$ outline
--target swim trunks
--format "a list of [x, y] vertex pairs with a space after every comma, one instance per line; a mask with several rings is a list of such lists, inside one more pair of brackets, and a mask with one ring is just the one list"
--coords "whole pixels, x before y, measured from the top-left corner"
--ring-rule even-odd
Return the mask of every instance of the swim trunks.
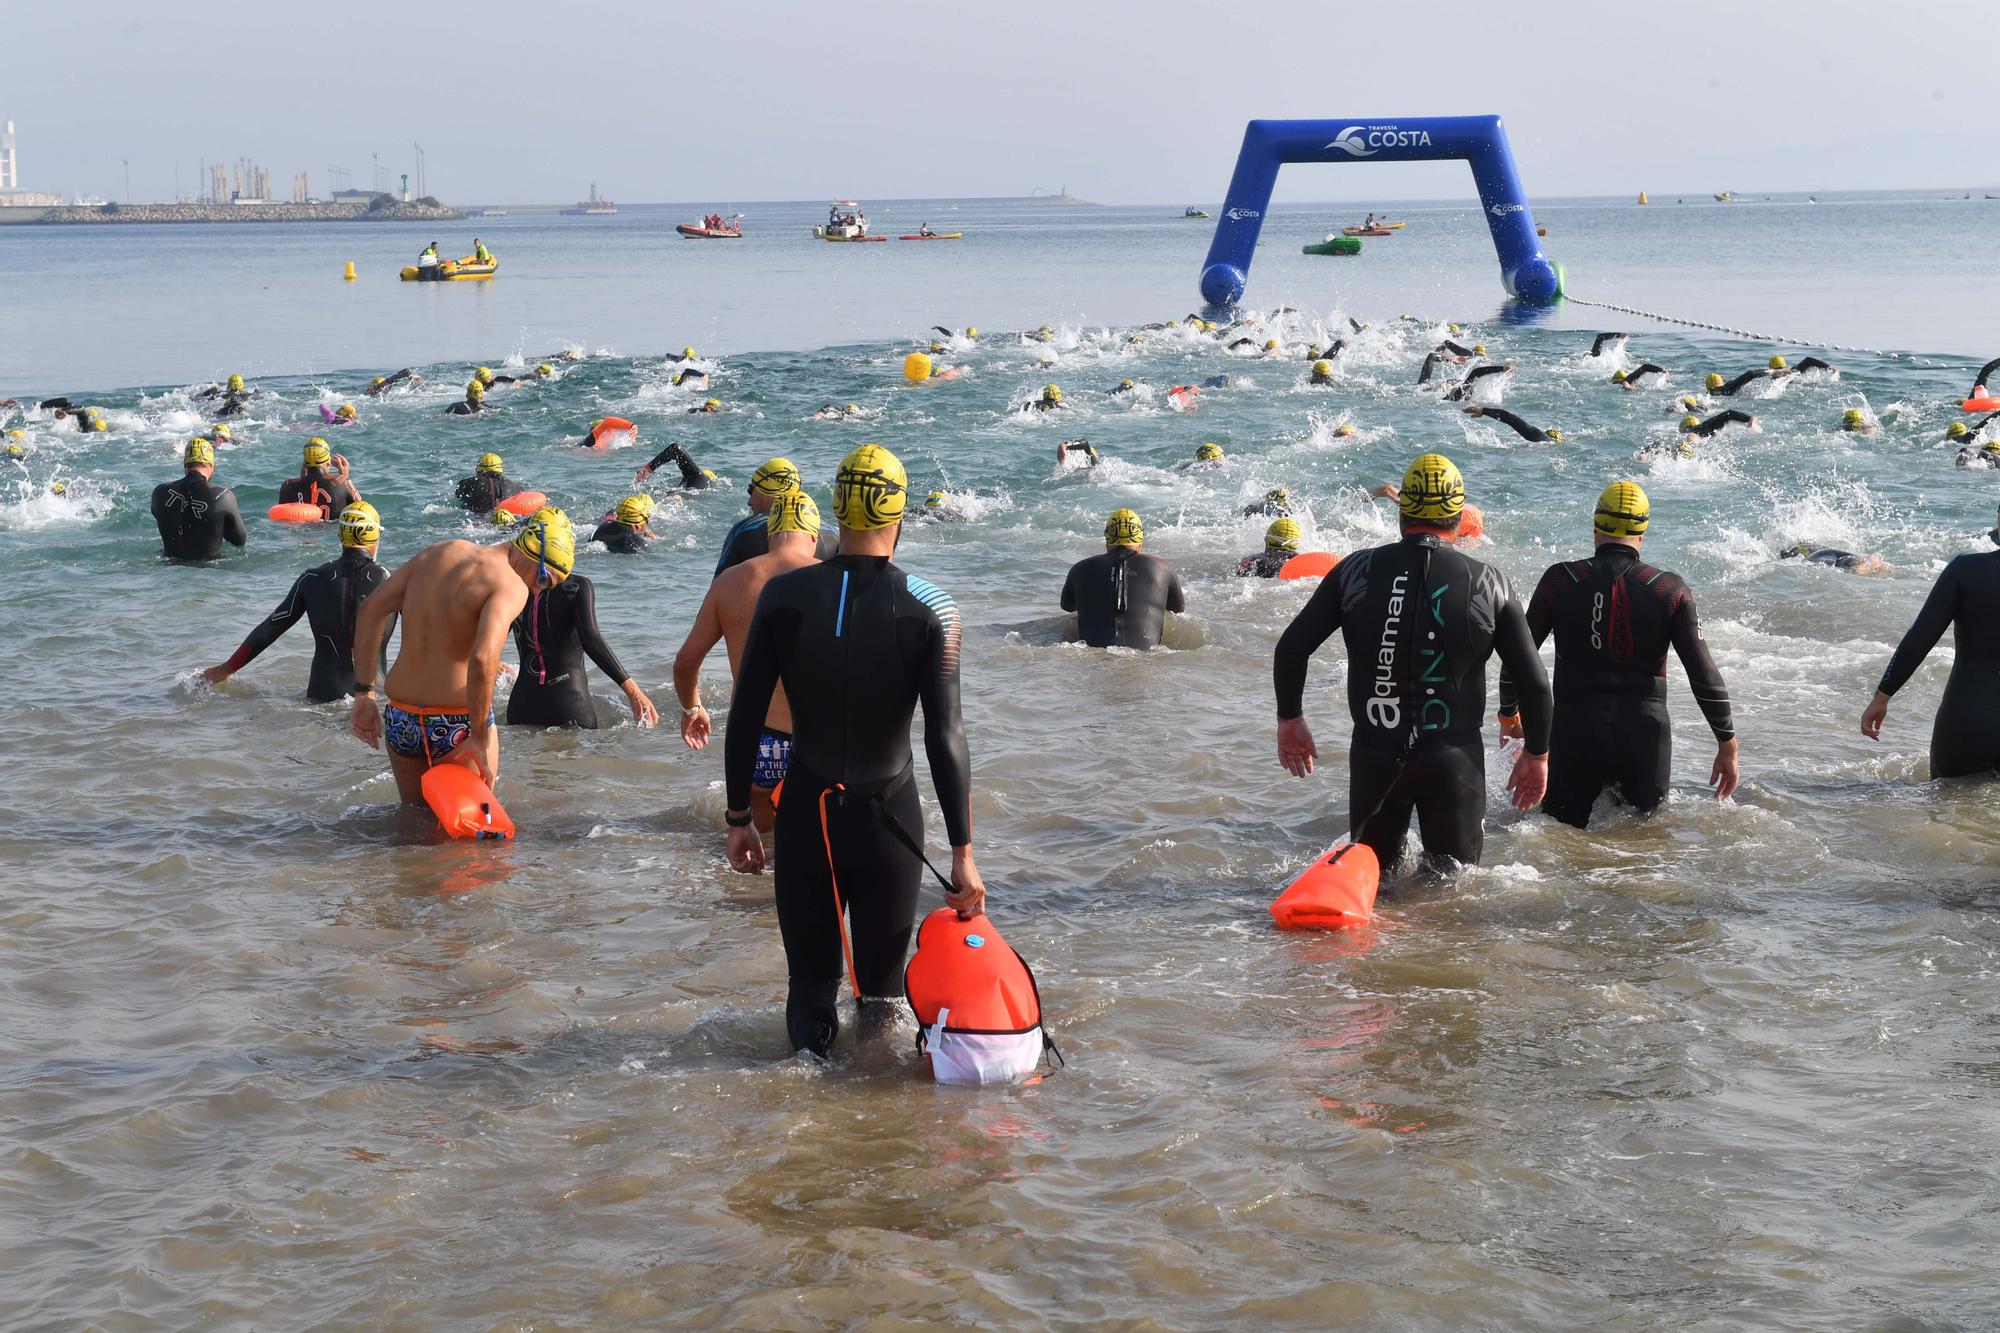
[[385, 708], [382, 715], [385, 741], [392, 752], [407, 759], [422, 759], [434, 765], [466, 741], [470, 732], [470, 713], [465, 711], [417, 708], [391, 702]]
[[765, 728], [760, 735], [757, 757], [753, 771], [752, 786], [759, 789], [774, 790], [785, 780], [790, 767], [792, 747], [791, 733]]

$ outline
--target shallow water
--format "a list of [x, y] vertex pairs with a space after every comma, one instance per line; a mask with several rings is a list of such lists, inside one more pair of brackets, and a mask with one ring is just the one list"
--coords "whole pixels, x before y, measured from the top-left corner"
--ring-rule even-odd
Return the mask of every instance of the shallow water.
[[[670, 732], [507, 733], [502, 792], [526, 836], [502, 847], [437, 844], [333, 707], [302, 705], [303, 630], [217, 691], [195, 685], [333, 539], [253, 519], [250, 550], [199, 571], [160, 564], [143, 501], [199, 420], [169, 381], [190, 351], [164, 330], [103, 403], [114, 430], [85, 438], [30, 419], [27, 467], [0, 482], [0, 668], [16, 687], [0, 730], [17, 778], [0, 831], [9, 884], [0, 901], [0, 1319], [12, 1326], [838, 1326], [879, 1320], [1133, 1327], [1980, 1327], [1992, 1324], [1996, 887], [1987, 787], [1928, 783], [1927, 725], [1951, 658], [1945, 644], [1898, 699], [1880, 746], [1854, 730], [1875, 678], [1943, 560], [1987, 544], [1997, 474], [1956, 470], [1941, 439], [1977, 339], [1907, 342], [1940, 366], [1835, 355], [1839, 380], [1791, 383], [1692, 460], [1636, 463], [1706, 372], [1760, 365], [1772, 347], [1644, 329], [1629, 352], [1675, 370], [1670, 386], [1625, 394], [1584, 361], [1586, 311], [1539, 326], [1488, 319], [1460, 335], [1520, 364], [1504, 401], [1570, 443], [1533, 447], [1455, 412], [1409, 382], [1442, 327], [1294, 284], [1271, 255], [1251, 288], [1305, 309], [1277, 327], [1289, 343], [1364, 318], [1337, 391], [1306, 388], [1302, 361], [1240, 358], [1191, 335], [1065, 323], [1050, 348], [989, 334], [948, 353], [960, 379], [911, 390], [897, 368], [928, 321], [914, 280], [884, 298], [901, 322], [860, 342], [717, 344], [718, 417], [690, 417], [656, 352], [689, 340], [673, 320], [499, 322], [482, 354], [610, 345], [549, 384], [497, 391], [484, 419], [443, 417], [471, 362], [433, 364], [416, 393], [370, 403], [338, 443], [386, 520], [385, 559], [480, 528], [449, 507], [450, 484], [486, 448], [585, 520], [610, 507], [650, 450], [679, 437], [729, 488], [661, 509], [666, 541], [639, 559], [585, 552], [609, 640], [657, 701], [749, 469], [784, 452], [820, 491], [846, 448], [876, 438], [975, 512], [968, 525], [910, 525], [898, 562], [951, 590], [963, 608], [978, 850], [999, 925], [1034, 966], [1068, 1068], [1024, 1090], [940, 1090], [922, 1079], [905, 1014], [893, 1039], [814, 1069], [787, 1057], [769, 886], [723, 866], [719, 750], [690, 754]], [[1689, 576], [1737, 704], [1747, 782], [1731, 805], [1706, 799], [1707, 735], [1674, 667], [1678, 791], [1650, 822], [1608, 811], [1588, 834], [1508, 812], [1494, 782], [1485, 867], [1388, 896], [1374, 928], [1341, 936], [1278, 936], [1264, 910], [1280, 885], [1344, 830], [1340, 653], [1322, 653], [1307, 697], [1326, 767], [1299, 783], [1272, 757], [1270, 645], [1310, 590], [1228, 577], [1264, 526], [1236, 510], [1280, 482], [1305, 503], [1308, 545], [1346, 551], [1387, 539], [1392, 515], [1365, 492], [1435, 446], [1457, 457], [1490, 524], [1484, 552], [1525, 588], [1549, 560], [1583, 550], [1596, 490], [1632, 474], [1654, 494], [1652, 558]], [[1112, 508], [1132, 504], [1190, 591], [1175, 651], [1098, 653], [1065, 643], [1055, 593]], [[218, 471], [261, 514], [317, 413], [413, 355], [370, 364], [354, 343], [416, 344], [409, 322], [333, 321], [325, 356], [274, 345], [259, 407]], [[1882, 551], [1897, 570], [1868, 580], [1774, 558], [1795, 540]], [[608, 411], [639, 422], [644, 445], [599, 456], [552, 443]], [[1133, 319], [1183, 314], [1194, 268], [1180, 261]], [[1081, 434], [1108, 456], [1096, 472], [1057, 473], [1053, 444]], [[1076, 409], [1057, 421], [1006, 410], [1054, 380]], [[1164, 410], [1163, 387], [1229, 372], [1189, 415]], [[1885, 420], [1877, 436], [1841, 435], [1840, 410], [1864, 402]], [[994, 304], [1056, 323], [1062, 302], [1015, 291]], [[1173, 471], [1206, 438], [1230, 451], [1220, 470]], [[1155, 389], [1131, 407], [1096, 393], [1128, 375]], [[811, 423], [825, 401], [861, 404], [865, 423]], [[280, 323], [276, 296], [241, 310], [240, 324]], [[158, 273], [158, 288], [196, 280], [186, 257]], [[949, 323], [995, 318], [954, 298]], [[720, 655], [704, 692], [727, 698]]]

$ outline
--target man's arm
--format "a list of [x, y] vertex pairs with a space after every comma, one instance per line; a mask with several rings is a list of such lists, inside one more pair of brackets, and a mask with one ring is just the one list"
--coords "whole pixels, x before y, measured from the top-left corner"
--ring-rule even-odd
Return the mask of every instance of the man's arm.
[[220, 508], [224, 539], [238, 548], [245, 548], [247, 541], [247, 529], [242, 518], [233, 490], [225, 489], [215, 502]]
[[1880, 694], [1892, 696], [1900, 690], [1938, 641], [1953, 619], [1957, 603], [1958, 566], [1955, 559], [1938, 578], [1919, 613], [1899, 643], [1878, 685]]
[[1299, 718], [1302, 714], [1303, 691], [1312, 654], [1340, 627], [1344, 582], [1337, 575], [1324, 578], [1306, 605], [1282, 634], [1274, 650], [1273, 674], [1278, 716], [1281, 720]]
[[753, 613], [739, 667], [725, 738], [724, 754], [727, 811], [735, 815], [749, 812], [750, 788], [768, 708], [781, 677], [783, 654], [787, 643], [796, 636], [799, 614], [796, 609], [778, 604], [768, 583]]
[[216, 683], [241, 670], [279, 638], [306, 613], [303, 591], [306, 580], [312, 576], [310, 570], [296, 578], [286, 596], [269, 616], [257, 624], [238, 648], [224, 664], [208, 669], [201, 674], [210, 683]]
[[1185, 612], [1185, 595], [1176, 571], [1169, 568], [1167, 572], [1169, 581], [1167, 595], [1166, 610], [1177, 614]]
[[1996, 371], [2000, 371], [2000, 358], [1996, 358], [1983, 366], [1980, 370], [1974, 384], [1974, 390], [1980, 390], [1985, 389], [1989, 380]]
[[1754, 417], [1738, 409], [1728, 409], [1709, 418], [1687, 432], [1697, 437], [1706, 438], [1733, 424], [1755, 425]]
[[1546, 441], [1548, 437], [1542, 429], [1530, 425], [1517, 415], [1503, 408], [1495, 407], [1476, 407], [1466, 409], [1467, 413], [1495, 420], [1513, 429], [1521, 438], [1534, 442]]
[[1768, 378], [1770, 371], [1763, 369], [1752, 369], [1726, 382], [1713, 391], [1718, 394], [1733, 396], [1749, 383], [1760, 378]]
[[472, 765], [491, 784], [498, 772], [486, 772], [485, 751], [490, 730], [494, 691], [504, 651], [514, 622], [527, 606], [527, 588], [516, 579], [509, 578], [489, 596], [481, 611], [467, 663], [467, 701], [470, 731], [466, 743], [459, 748], [473, 761]]
[[1075, 582], [1075, 570], [1073, 566], [1066, 576], [1060, 596], [1060, 609], [1066, 612], [1076, 612]]
[[687, 637], [676, 655], [673, 666], [673, 682], [676, 696], [682, 711], [681, 732], [684, 741], [690, 748], [699, 749], [706, 747], [711, 731], [709, 716], [699, 697], [699, 671], [708, 654], [722, 637], [722, 628], [718, 608], [717, 585], [712, 583], [705, 595]]
[[1547, 755], [1552, 724], [1552, 691], [1528, 619], [1518, 600], [1509, 595], [1498, 609], [1493, 642], [1503, 670], [1511, 679], [1519, 707], [1526, 753], [1537, 756]]
[[1726, 742], [1735, 736], [1729, 692], [1700, 632], [1693, 593], [1683, 588], [1675, 600], [1671, 622], [1671, 641], [1688, 677], [1691, 689], [1717, 741]]

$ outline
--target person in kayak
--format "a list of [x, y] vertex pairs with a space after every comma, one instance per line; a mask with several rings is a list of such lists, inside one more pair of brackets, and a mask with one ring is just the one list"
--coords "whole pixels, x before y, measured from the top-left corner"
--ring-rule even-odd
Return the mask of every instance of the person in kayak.
[[651, 495], [639, 494], [624, 497], [611, 512], [602, 519], [590, 539], [602, 543], [611, 554], [639, 554], [645, 550], [654, 534], [648, 525], [655, 506]]
[[[1953, 628], [1955, 652], [1933, 727], [1930, 748], [1931, 773], [1935, 779], [1989, 774], [2000, 768], [2000, 638], [2000, 550], [1954, 556], [1934, 584], [1920, 612], [1899, 643], [1860, 722], [1862, 734], [1879, 741], [1892, 697], [1905, 685], [1949, 626]], [[2000, 524], [1988, 535], [2000, 545]]]
[[[711, 737], [712, 721], [700, 698], [699, 669], [718, 640], [724, 641], [732, 675], [737, 671], [751, 620], [765, 585], [775, 576], [818, 562], [822, 531], [818, 507], [802, 490], [795, 489], [777, 497], [766, 513], [758, 516], [765, 524], [767, 550], [727, 569], [713, 580], [674, 663], [674, 687], [682, 708], [682, 738], [690, 749], [703, 750]], [[770, 833], [774, 818], [773, 794], [787, 776], [792, 742], [792, 719], [782, 683], [775, 689], [767, 710], [750, 791], [753, 825], [762, 833]]]
[[1050, 384], [1044, 387], [1040, 396], [1021, 405], [1018, 410], [1022, 412], [1036, 411], [1043, 412], [1062, 409], [1064, 405], [1062, 390], [1058, 385]]
[[1279, 518], [1291, 516], [1289, 487], [1277, 486], [1268, 490], [1262, 499], [1242, 508], [1241, 517], [1266, 517]]
[[485, 410], [484, 400], [485, 386], [476, 378], [467, 383], [463, 399], [450, 405], [446, 410], [449, 415], [468, 415], [477, 414]]
[[1521, 438], [1530, 442], [1546, 442], [1561, 443], [1565, 440], [1562, 431], [1556, 428], [1546, 429], [1531, 425], [1515, 414], [1502, 408], [1475, 405], [1462, 409], [1466, 415], [1494, 420], [1509, 427]]
[[[381, 526], [378, 511], [362, 501], [343, 508], [339, 514], [340, 557], [302, 572], [273, 612], [255, 627], [226, 662], [202, 671], [202, 678], [212, 686], [239, 672], [302, 618], [307, 617], [314, 641], [306, 698], [313, 703], [331, 702], [354, 691], [354, 632], [361, 606], [389, 578], [389, 572], [376, 562]], [[377, 672], [386, 665], [386, 652], [378, 654]]]
[[648, 729], [658, 723], [657, 707], [629, 675], [603, 637], [597, 619], [594, 583], [587, 577], [573, 573], [554, 586], [535, 590], [511, 627], [521, 668], [508, 699], [504, 722], [510, 726], [596, 729], [604, 724], [591, 692], [586, 656], [626, 695], [635, 724]]
[[1185, 597], [1176, 572], [1162, 560], [1143, 552], [1144, 525], [1135, 511], [1123, 507], [1110, 514], [1105, 527], [1105, 553], [1078, 562], [1069, 570], [1059, 597], [1061, 610], [1077, 614], [1079, 636], [1088, 646], [1148, 649], [1159, 646], [1166, 614], [1185, 612]]
[[375, 397], [400, 385], [406, 385], [412, 389], [422, 382], [422, 377], [411, 369], [406, 367], [389, 376], [372, 378], [366, 390], [367, 396]]
[[1889, 568], [1880, 553], [1859, 554], [1834, 548], [1820, 547], [1802, 541], [1779, 552], [1779, 559], [1802, 559], [1807, 563], [1823, 565], [1856, 574], [1870, 574], [1884, 572]]
[[791, 710], [794, 732], [790, 768], [775, 825], [776, 903], [788, 964], [787, 1030], [794, 1047], [825, 1057], [838, 1034], [845, 909], [850, 974], [866, 1031], [890, 1022], [916, 914], [921, 862], [903, 839], [920, 846], [924, 826], [911, 770], [909, 729], [915, 707], [923, 707], [925, 749], [953, 855], [947, 905], [967, 919], [984, 910], [985, 890], [971, 851], [971, 767], [959, 708], [962, 617], [947, 592], [891, 564], [906, 500], [907, 478], [899, 461], [878, 445], [863, 445], [844, 459], [834, 481], [834, 511], [842, 532], [836, 558], [781, 574], [766, 584], [748, 630], [725, 742], [729, 862], [740, 871], [756, 873], [766, 865], [762, 838], [754, 827], [749, 801], [773, 694], [782, 681]]
[[486, 514], [494, 512], [503, 500], [521, 492], [524, 488], [508, 479], [504, 472], [504, 462], [499, 454], [488, 452], [477, 458], [474, 475], [462, 478], [456, 484], [455, 497], [459, 507], [472, 512]]
[[713, 472], [699, 466], [678, 442], [671, 442], [637, 471], [634, 480], [634, 485], [644, 485], [662, 464], [673, 461], [679, 472], [679, 486], [685, 490], [708, 490], [718, 479]]
[[190, 562], [215, 560], [221, 556], [224, 541], [241, 549], [247, 542], [247, 532], [233, 490], [212, 484], [215, 461], [214, 443], [205, 437], [191, 440], [183, 451], [183, 478], [157, 486], [152, 493], [151, 508], [168, 560]]
[[278, 491], [279, 504], [306, 503], [316, 505], [328, 520], [363, 499], [351, 482], [349, 461], [344, 456], [333, 454], [326, 440], [314, 436], [304, 447], [300, 473], [282, 482]]
[[[1666, 705], [1666, 657], [1670, 647], [1678, 656], [1718, 747], [1709, 779], [1717, 800], [1728, 799], [1739, 783], [1738, 748], [1727, 687], [1701, 636], [1693, 594], [1679, 575], [1643, 563], [1639, 557], [1650, 523], [1650, 500], [1636, 483], [1621, 480], [1603, 490], [1592, 517], [1596, 551], [1591, 558], [1552, 565], [1545, 571], [1525, 611], [1536, 646], [1553, 633], [1557, 644], [1545, 814], [1574, 827], [1587, 828], [1595, 800], [1608, 788], [1619, 802], [1649, 815], [1665, 800], [1672, 769], [1672, 731]], [[1499, 683], [1501, 732], [1510, 738], [1522, 732], [1511, 676], [1503, 665]]]
[[1057, 447], [1057, 465], [1059, 470], [1068, 467], [1072, 455], [1079, 456], [1085, 460], [1083, 465], [1086, 469], [1097, 467], [1101, 461], [1100, 454], [1088, 440], [1079, 438], [1060, 442]]
[[1280, 518], [1273, 521], [1266, 532], [1264, 550], [1244, 557], [1239, 563], [1235, 572], [1238, 577], [1275, 578], [1286, 562], [1299, 553], [1299, 546], [1302, 535], [1299, 524], [1292, 518]]
[[1460, 524], [1465, 487], [1457, 467], [1441, 454], [1426, 454], [1412, 463], [1399, 489], [1401, 540], [1345, 557], [1278, 640], [1273, 661], [1281, 765], [1299, 778], [1314, 772], [1318, 753], [1302, 707], [1311, 655], [1338, 629], [1344, 636], [1349, 662], [1347, 693], [1354, 728], [1350, 752], [1348, 826], [1354, 838], [1374, 849], [1386, 877], [1400, 861], [1412, 813], [1418, 817], [1425, 863], [1433, 867], [1477, 864], [1483, 850], [1485, 763], [1481, 734], [1486, 702], [1485, 661], [1497, 652], [1517, 687], [1525, 743], [1507, 785], [1517, 810], [1533, 810], [1546, 788], [1551, 716], [1551, 692], [1524, 613], [1503, 574], [1447, 545]]

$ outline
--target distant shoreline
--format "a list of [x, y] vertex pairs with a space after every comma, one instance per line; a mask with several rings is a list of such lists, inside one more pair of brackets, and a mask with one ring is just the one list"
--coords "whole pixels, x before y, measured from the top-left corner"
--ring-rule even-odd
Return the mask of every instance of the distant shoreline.
[[445, 206], [397, 202], [380, 208], [364, 203], [318, 204], [273, 203], [255, 204], [140, 204], [34, 208], [0, 207], [0, 224], [31, 225], [147, 225], [217, 223], [271, 223], [343, 221], [388, 222], [462, 220], [465, 214]]

